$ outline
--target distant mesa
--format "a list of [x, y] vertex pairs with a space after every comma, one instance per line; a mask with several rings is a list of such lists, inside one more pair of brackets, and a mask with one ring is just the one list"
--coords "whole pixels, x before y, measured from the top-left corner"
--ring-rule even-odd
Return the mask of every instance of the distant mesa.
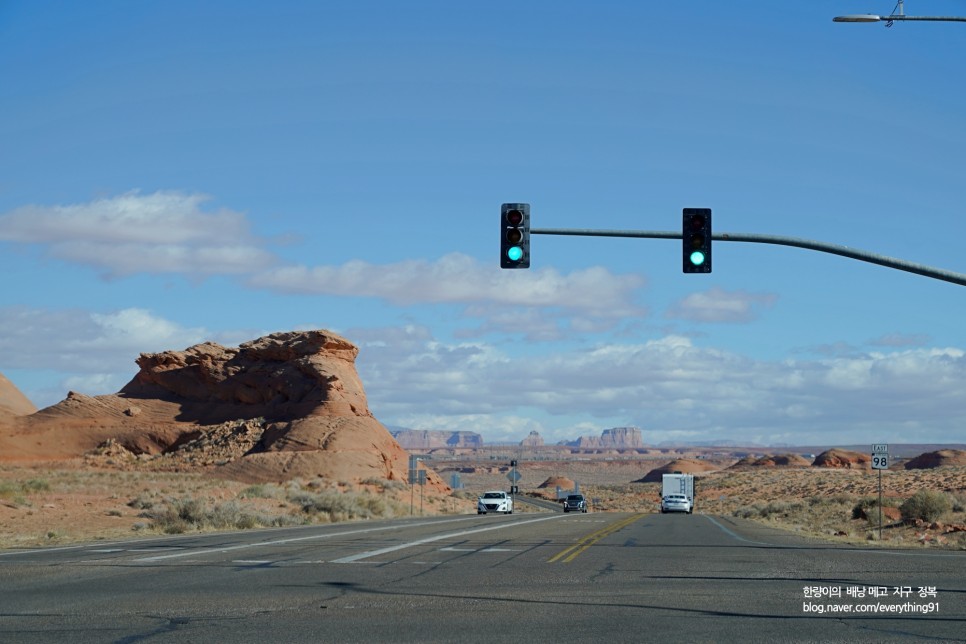
[[717, 470], [718, 468], [708, 462], [696, 459], [677, 459], [650, 471], [643, 478], [633, 481], [640, 483], [661, 482], [663, 478], [663, 474], [678, 472], [694, 474], [698, 474]]
[[818, 455], [812, 465], [818, 467], [846, 469], [871, 469], [871, 456], [866, 453], [834, 448], [823, 452]]
[[544, 446], [544, 440], [537, 431], [531, 431], [527, 437], [520, 442], [521, 447], [535, 448]]
[[950, 449], [936, 451], [922, 454], [908, 461], [904, 465], [905, 469], [909, 470], [914, 469], [931, 469], [946, 466], [961, 466], [966, 465], [966, 450]]
[[430, 451], [436, 449], [477, 449], [483, 447], [483, 439], [478, 433], [466, 431], [449, 431], [402, 429], [391, 432], [393, 436], [404, 449], [414, 451]]
[[[274, 333], [231, 348], [208, 342], [180, 351], [141, 354], [136, 363], [141, 369], [119, 393], [93, 397], [71, 392], [64, 401], [28, 415], [15, 416], [0, 427], [0, 459], [26, 461], [76, 458], [111, 442], [137, 456], [171, 455], [191, 445], [198, 463], [212, 462], [204, 450], [223, 449], [211, 473], [227, 478], [258, 483], [321, 476], [343, 480], [374, 478], [408, 481], [408, 454], [369, 410], [363, 386], [354, 365], [359, 349], [345, 338], [325, 330]], [[3, 406], [29, 413], [29, 409], [3, 386]], [[429, 486], [449, 490], [432, 471], [427, 478]], [[226, 434], [245, 437], [225, 452]]]
[[641, 449], [645, 447], [642, 439], [641, 430], [635, 427], [619, 427], [619, 428], [604, 429], [600, 437], [581, 436], [576, 441], [566, 442], [560, 444], [582, 450], [601, 449]]

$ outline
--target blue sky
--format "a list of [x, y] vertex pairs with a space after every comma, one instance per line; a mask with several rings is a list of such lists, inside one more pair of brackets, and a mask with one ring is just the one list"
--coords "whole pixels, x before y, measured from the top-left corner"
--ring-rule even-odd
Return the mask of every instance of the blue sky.
[[[632, 3], [628, 2], [233, 2], [2, 2], [0, 8], [0, 370], [40, 407], [56, 403], [72, 390], [94, 395], [116, 392], [135, 375], [138, 353], [184, 348], [204, 340], [233, 345], [276, 331], [327, 327], [360, 345], [359, 369], [375, 416], [390, 426], [479, 432], [488, 441], [520, 440], [535, 429], [550, 443], [617, 426], [638, 426], [649, 443], [727, 439], [768, 444], [966, 442], [966, 290], [959, 286], [819, 252], [758, 244], [715, 242], [712, 275], [682, 275], [680, 241], [533, 236], [531, 270], [500, 270], [497, 233], [501, 202], [530, 202], [533, 227], [679, 230], [682, 207], [712, 207], [716, 231], [802, 236], [965, 273], [966, 157], [966, 30], [959, 23], [834, 24], [834, 14], [891, 11], [891, 4], [737, 2]], [[907, 14], [966, 14], [966, 2], [906, 2]]]

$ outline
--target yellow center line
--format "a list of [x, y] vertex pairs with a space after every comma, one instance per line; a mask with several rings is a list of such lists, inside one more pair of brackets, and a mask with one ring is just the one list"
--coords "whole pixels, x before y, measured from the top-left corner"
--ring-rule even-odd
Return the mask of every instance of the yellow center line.
[[591, 546], [607, 536], [627, 526], [645, 516], [645, 513], [633, 515], [618, 522], [607, 526], [581, 539], [575, 544], [562, 551], [547, 561], [553, 563], [562, 560], [563, 563], [569, 563], [575, 558]]

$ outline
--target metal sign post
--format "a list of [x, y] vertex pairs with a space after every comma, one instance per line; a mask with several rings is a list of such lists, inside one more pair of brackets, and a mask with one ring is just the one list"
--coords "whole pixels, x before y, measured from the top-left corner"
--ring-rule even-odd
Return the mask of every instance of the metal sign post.
[[879, 540], [882, 541], [882, 531], [883, 519], [882, 506], [883, 502], [882, 491], [882, 470], [888, 469], [888, 444], [872, 444], [872, 468], [878, 470], [878, 486], [879, 500], [878, 504], [879, 510]]

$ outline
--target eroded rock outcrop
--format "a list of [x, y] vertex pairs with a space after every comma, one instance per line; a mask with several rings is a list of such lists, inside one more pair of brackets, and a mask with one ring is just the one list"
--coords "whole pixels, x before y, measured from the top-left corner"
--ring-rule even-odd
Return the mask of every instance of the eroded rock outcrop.
[[910, 460], [904, 464], [904, 469], [929, 469], [946, 466], [966, 465], [966, 450], [947, 449], [930, 452], [922, 454]]
[[759, 457], [745, 457], [727, 469], [734, 470], [742, 470], [760, 468], [777, 468], [800, 467], [807, 467], [811, 465], [812, 461], [796, 454], [779, 454]]
[[0, 416], [11, 416], [28, 415], [33, 413], [38, 410], [29, 399], [8, 379], [0, 372]]
[[[0, 454], [8, 460], [60, 459], [80, 456], [112, 440], [135, 455], [169, 454], [190, 444], [197, 461], [205, 466], [214, 462], [217, 475], [253, 482], [320, 476], [345, 480], [379, 479], [405, 481], [408, 477], [408, 455], [371, 413], [354, 363], [359, 349], [347, 339], [325, 330], [274, 333], [233, 348], [207, 342], [182, 351], [142, 354], [136, 361], [141, 370], [118, 394], [91, 397], [71, 392], [64, 401], [28, 416], [16, 418], [13, 430], [0, 433]], [[244, 426], [246, 449], [225, 449], [226, 433]], [[435, 473], [429, 473], [429, 485], [442, 489], [447, 488]], [[203, 449], [220, 450], [216, 458], [206, 456]]]
[[663, 474], [668, 474], [677, 472], [694, 474], [698, 474], [718, 470], [715, 466], [710, 463], [696, 459], [677, 459], [666, 464], [658, 468], [653, 469], [640, 479], [633, 481], [642, 483], [653, 482], [659, 482], [663, 480]]
[[871, 469], [871, 457], [869, 454], [847, 450], [839, 449], [830, 449], [819, 454], [813, 463], [813, 466], [818, 467], [852, 469]]

